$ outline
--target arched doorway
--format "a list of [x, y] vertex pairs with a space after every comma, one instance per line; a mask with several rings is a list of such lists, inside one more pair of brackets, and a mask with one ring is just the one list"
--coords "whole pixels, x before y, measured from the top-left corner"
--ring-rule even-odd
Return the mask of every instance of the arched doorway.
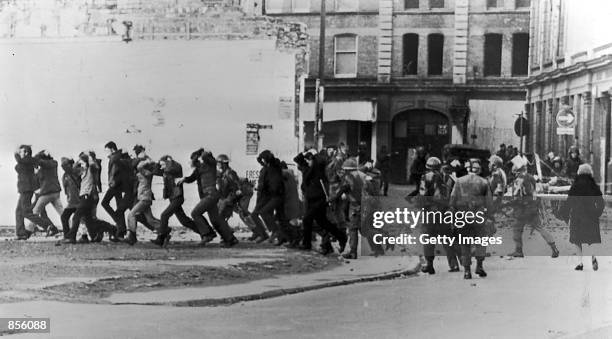
[[409, 154], [409, 150], [421, 146], [425, 147], [429, 154], [440, 157], [442, 147], [451, 142], [451, 126], [447, 117], [443, 114], [434, 110], [420, 109], [415, 109], [402, 112], [394, 116], [392, 123], [392, 144], [391, 148], [393, 152], [398, 152], [398, 155], [392, 158], [392, 182], [397, 183], [407, 183], [409, 174], [408, 165], [412, 160]]

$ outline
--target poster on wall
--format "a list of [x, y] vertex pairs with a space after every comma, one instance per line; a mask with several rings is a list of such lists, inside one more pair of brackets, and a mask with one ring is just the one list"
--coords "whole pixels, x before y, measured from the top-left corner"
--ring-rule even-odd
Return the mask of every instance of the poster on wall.
[[258, 155], [258, 148], [260, 139], [259, 132], [259, 128], [258, 124], [247, 124], [246, 131], [246, 155]]

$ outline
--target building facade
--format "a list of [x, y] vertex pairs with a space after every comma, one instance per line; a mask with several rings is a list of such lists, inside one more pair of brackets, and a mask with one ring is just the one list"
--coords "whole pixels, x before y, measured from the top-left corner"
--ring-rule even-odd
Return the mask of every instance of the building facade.
[[[575, 1], [559, 0], [541, 0], [533, 2], [531, 30], [533, 36], [530, 51], [530, 76], [525, 83], [527, 91], [527, 110], [532, 129], [528, 139], [528, 149], [542, 155], [550, 151], [565, 157], [570, 146], [577, 146], [583, 160], [592, 164], [596, 179], [608, 193], [612, 193], [608, 184], [610, 180], [610, 96], [612, 92], [612, 38], [606, 32], [610, 26], [609, 21], [612, 16], [612, 3], [604, 0], [590, 0], [584, 3]], [[576, 120], [570, 130], [558, 130], [557, 114], [564, 107], [571, 110]]]
[[309, 74], [306, 83], [305, 103], [300, 111], [306, 143], [313, 143], [315, 79], [321, 77], [324, 83], [324, 144], [329, 145], [342, 141], [354, 149], [359, 141], [368, 141], [373, 156], [382, 144], [400, 155], [393, 158], [394, 166], [393, 182], [405, 182], [408, 174], [406, 169], [415, 147], [422, 145], [433, 155], [440, 155], [441, 146], [450, 143], [468, 143], [492, 149], [502, 142], [518, 144], [512, 130], [513, 122], [524, 107], [525, 91], [519, 86], [528, 74], [528, 58], [530, 1], [523, 0], [326, 0], [326, 16], [324, 74], [318, 75], [320, 0], [267, 0], [262, 5], [266, 15], [306, 24], [310, 38]]

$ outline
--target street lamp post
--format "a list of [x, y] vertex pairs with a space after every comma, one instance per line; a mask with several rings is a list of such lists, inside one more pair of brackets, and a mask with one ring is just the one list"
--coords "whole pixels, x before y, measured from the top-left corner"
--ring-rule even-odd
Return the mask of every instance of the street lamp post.
[[323, 148], [323, 138], [324, 136], [322, 132], [323, 124], [323, 113], [324, 91], [324, 83], [323, 81], [324, 77], [325, 55], [325, 41], [326, 7], [326, 0], [321, 0], [320, 17], [319, 51], [318, 78], [315, 85], [315, 112], [314, 135], [317, 149], [320, 150]]

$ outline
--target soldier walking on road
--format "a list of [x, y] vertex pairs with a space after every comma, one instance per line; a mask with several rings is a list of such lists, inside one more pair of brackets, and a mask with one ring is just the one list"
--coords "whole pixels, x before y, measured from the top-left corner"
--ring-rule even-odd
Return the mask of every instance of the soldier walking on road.
[[[430, 157], [426, 163], [426, 168], [427, 172], [422, 176], [419, 186], [419, 195], [416, 197], [417, 205], [427, 211], [439, 212], [444, 213], [448, 208], [448, 200], [450, 195], [450, 191], [445, 182], [443, 176], [440, 172], [441, 162], [437, 157]], [[451, 236], [451, 229], [450, 225], [444, 224], [441, 217], [439, 221], [434, 220], [430, 223], [422, 225], [422, 233], [432, 236], [444, 235]], [[428, 264], [421, 269], [423, 273], [435, 274], [435, 270], [433, 264], [435, 256], [435, 245], [427, 244], [423, 246], [423, 254]], [[444, 247], [446, 253], [449, 266], [449, 272], [459, 272], [459, 264], [457, 260], [457, 250], [461, 250], [456, 245], [452, 247], [445, 244]]]
[[[492, 199], [488, 181], [480, 176], [481, 168], [481, 164], [479, 159], [471, 159], [469, 162], [470, 169], [468, 174], [457, 179], [450, 196], [450, 207], [456, 211], [477, 213], [480, 212], [489, 213], [492, 205]], [[482, 277], [486, 277], [487, 275], [483, 268], [483, 264], [486, 253], [486, 248], [481, 245], [477, 245], [461, 244], [462, 263], [465, 271], [464, 275], [464, 279], [472, 279], [471, 268], [472, 246], [475, 246], [475, 255], [477, 263], [475, 273]], [[462, 227], [458, 227], [458, 233], [463, 237], [481, 237], [487, 235], [483, 225], [475, 222], [467, 223]]]
[[559, 257], [559, 252], [555, 244], [554, 238], [548, 231], [544, 229], [539, 216], [538, 202], [535, 196], [536, 182], [533, 176], [527, 172], [526, 164], [516, 164], [513, 169], [516, 174], [516, 178], [512, 190], [514, 216], [516, 220], [513, 225], [513, 238], [515, 245], [515, 251], [508, 255], [512, 257], [524, 257], [522, 237], [524, 228], [527, 224], [531, 225], [534, 229], [539, 232], [544, 239], [551, 248], [552, 252], [552, 258]]

